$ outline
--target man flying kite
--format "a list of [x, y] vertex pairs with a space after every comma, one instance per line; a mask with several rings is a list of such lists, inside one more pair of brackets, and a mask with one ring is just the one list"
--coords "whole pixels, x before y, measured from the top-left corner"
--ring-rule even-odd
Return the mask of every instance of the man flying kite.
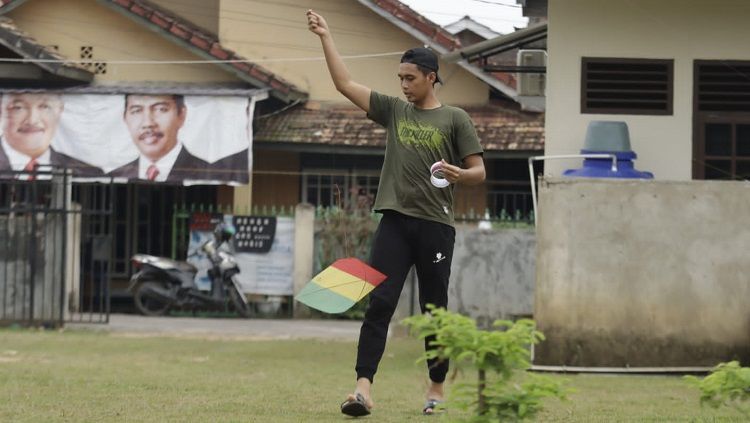
[[[440, 82], [437, 56], [427, 48], [413, 48], [403, 54], [397, 72], [401, 89], [407, 101], [375, 92], [353, 80], [337, 49], [325, 18], [309, 9], [306, 14], [309, 31], [319, 36], [330, 74], [337, 90], [366, 113], [370, 119], [386, 128], [387, 135], [386, 152], [374, 209], [383, 215], [373, 240], [370, 265], [386, 278], [372, 289], [368, 306], [360, 333], [356, 365], [357, 380], [355, 390], [341, 406], [341, 412], [351, 416], [368, 415], [372, 408], [371, 385], [384, 351], [388, 326], [397, 304], [406, 276], [412, 265], [416, 266], [419, 283], [419, 302], [424, 313], [426, 303], [446, 308], [448, 286], [455, 235], [453, 208], [453, 184], [475, 185], [485, 180], [485, 173], [481, 146], [472, 122], [466, 112], [458, 108], [444, 105], [436, 98], [434, 84]], [[443, 386], [448, 369], [448, 361], [429, 360], [428, 364], [430, 383], [426, 396], [425, 414], [432, 414], [438, 402], [443, 400]], [[424, 340], [427, 349], [431, 340]]]

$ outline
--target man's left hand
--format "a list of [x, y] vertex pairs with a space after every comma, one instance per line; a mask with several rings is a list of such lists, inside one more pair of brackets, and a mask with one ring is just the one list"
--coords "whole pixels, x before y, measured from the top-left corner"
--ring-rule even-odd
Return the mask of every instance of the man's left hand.
[[450, 164], [443, 159], [441, 162], [442, 166], [442, 172], [446, 180], [447, 180], [452, 184], [459, 182], [465, 185], [476, 185], [484, 181], [486, 176], [483, 159], [481, 154], [475, 154], [467, 156], [463, 161], [464, 168]]
[[445, 179], [449, 181], [450, 183], [454, 184], [460, 181], [463, 169], [457, 166], [452, 165], [448, 163], [443, 159], [442, 160], [441, 171]]

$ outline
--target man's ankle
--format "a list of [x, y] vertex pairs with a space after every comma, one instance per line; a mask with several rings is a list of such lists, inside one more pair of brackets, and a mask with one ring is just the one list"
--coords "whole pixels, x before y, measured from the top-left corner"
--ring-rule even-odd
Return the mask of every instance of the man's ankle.
[[442, 397], [444, 394], [444, 383], [442, 382], [437, 382], [431, 381], [430, 385], [428, 389], [428, 394], [436, 394]]
[[356, 392], [357, 392], [369, 398], [370, 394], [371, 387], [371, 383], [369, 379], [362, 377], [357, 380], [356, 387]]

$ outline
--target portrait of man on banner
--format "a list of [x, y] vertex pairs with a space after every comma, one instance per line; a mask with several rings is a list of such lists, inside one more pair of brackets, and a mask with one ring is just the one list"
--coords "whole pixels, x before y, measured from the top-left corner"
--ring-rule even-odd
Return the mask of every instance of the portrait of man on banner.
[[0, 170], [25, 171], [55, 167], [71, 169], [75, 176], [102, 176], [102, 171], [96, 167], [57, 151], [51, 145], [59, 126], [60, 118], [64, 108], [64, 103], [61, 96], [53, 93], [3, 93], [0, 99], [0, 127], [2, 131], [2, 136], [0, 140]]
[[245, 183], [249, 180], [248, 159], [248, 149], [244, 150], [211, 163], [197, 156], [184, 145], [180, 137], [180, 132], [186, 121], [189, 112], [183, 95], [133, 95], [125, 95], [125, 106], [123, 116], [124, 122], [127, 127], [132, 141], [139, 151], [138, 158], [109, 172], [110, 176], [159, 182], [182, 182], [186, 180], [229, 181]]

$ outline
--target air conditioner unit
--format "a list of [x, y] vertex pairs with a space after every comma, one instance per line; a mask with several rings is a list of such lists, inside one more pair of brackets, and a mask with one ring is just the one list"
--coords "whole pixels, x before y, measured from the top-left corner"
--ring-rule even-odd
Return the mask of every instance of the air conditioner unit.
[[[546, 77], [545, 73], [528, 73], [525, 72], [517, 74], [517, 90], [519, 96], [529, 96], [542, 97], [545, 95], [546, 81]], [[547, 61], [547, 52], [544, 50], [519, 50], [517, 54], [517, 66], [522, 67], [546, 67]]]

